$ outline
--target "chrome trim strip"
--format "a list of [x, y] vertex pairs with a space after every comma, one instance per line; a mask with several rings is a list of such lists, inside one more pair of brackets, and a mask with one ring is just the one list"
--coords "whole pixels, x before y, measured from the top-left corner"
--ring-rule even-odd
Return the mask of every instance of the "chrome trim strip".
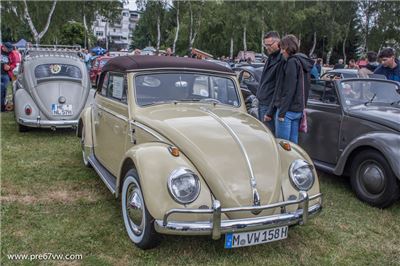
[[27, 126], [36, 127], [58, 127], [56, 126], [63, 127], [74, 127], [78, 125], [78, 120], [42, 120], [39, 118], [33, 119], [29, 119], [21, 118], [22, 117], [18, 118], [19, 123], [20, 123]]
[[102, 180], [106, 185], [108, 189], [109, 189], [113, 196], [114, 194], [115, 196], [115, 191], [111, 186], [106, 179], [102, 174], [100, 170], [96, 167], [95, 163], [91, 160], [90, 155], [88, 158], [89, 163], [93, 166], [93, 168], [97, 173]]
[[132, 123], [139, 128], [145, 131], [156, 138], [157, 140], [162, 141], [163, 141], [163, 139], [155, 133], [150, 130], [152, 129], [150, 129], [146, 126], [137, 121], [131, 121], [131, 123]]
[[[165, 223], [165, 220], [155, 220], [155, 228], [157, 232], [165, 234], [196, 235], [211, 235], [213, 239], [218, 239], [223, 233], [257, 230], [295, 224], [304, 225], [310, 215], [312, 216], [318, 213], [322, 210], [322, 194], [320, 193], [310, 197], [309, 198], [307, 192], [300, 192], [299, 198], [304, 197], [301, 199], [262, 206], [237, 208], [221, 209], [220, 212], [215, 210], [213, 201], [213, 209], [188, 209], [186, 213], [192, 213], [213, 214], [213, 221], [196, 221], [192, 222], [184, 221], [172, 221]], [[300, 206], [296, 211], [292, 212], [272, 215], [268, 216], [243, 219], [223, 220], [219, 223], [215, 222], [214, 217], [221, 213], [234, 210], [236, 211], [242, 209], [248, 211], [254, 208], [258, 209], [263, 208], [267, 208], [278, 207], [282, 205], [286, 205], [299, 204]], [[321, 198], [321, 203], [318, 203], [308, 208], [309, 201], [317, 198]], [[306, 209], [302, 207], [308, 207]]]
[[211, 116], [218, 122], [228, 131], [235, 141], [239, 146], [245, 158], [245, 159], [250, 176], [250, 183], [252, 190], [253, 198], [253, 202], [254, 206], [259, 206], [260, 204], [260, 197], [256, 187], [258, 185], [257, 184], [252, 167], [248, 154], [243, 144], [237, 135], [230, 126], [226, 123], [218, 116], [210, 110], [204, 107], [200, 107], [200, 109], [206, 112]]
[[99, 108], [99, 109], [104, 111], [126, 122], [128, 122], [128, 118], [115, 112], [110, 109], [103, 106], [97, 103], [94, 104]]

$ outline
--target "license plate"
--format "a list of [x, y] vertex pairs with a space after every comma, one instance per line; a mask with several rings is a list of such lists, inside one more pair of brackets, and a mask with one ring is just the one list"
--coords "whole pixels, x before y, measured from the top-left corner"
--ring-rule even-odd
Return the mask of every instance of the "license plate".
[[72, 109], [72, 105], [70, 104], [52, 104], [52, 114], [55, 115], [73, 115]]
[[266, 243], [284, 239], [286, 239], [288, 235], [288, 226], [280, 227], [262, 230], [250, 232], [236, 233], [227, 233], [225, 239], [225, 248], [232, 248], [248, 246]]

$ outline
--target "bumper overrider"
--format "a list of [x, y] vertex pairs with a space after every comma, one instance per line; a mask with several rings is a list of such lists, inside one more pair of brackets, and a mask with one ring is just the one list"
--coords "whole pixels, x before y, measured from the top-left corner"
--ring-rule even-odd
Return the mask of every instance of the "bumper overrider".
[[71, 128], [77, 127], [78, 123], [78, 119], [76, 120], [42, 120], [39, 118], [35, 119], [31, 119], [19, 118], [18, 120], [20, 124], [31, 127], [35, 127], [54, 128], [66, 128], [73, 127]]
[[[322, 209], [322, 194], [320, 193], [309, 197], [307, 192], [300, 191], [298, 199], [275, 203], [269, 205], [229, 208], [221, 208], [219, 200], [214, 200], [212, 204], [212, 209], [171, 209], [165, 214], [163, 220], [154, 220], [155, 230], [159, 233], [166, 234], [189, 235], [211, 235], [214, 240], [219, 239], [223, 233], [237, 232], [259, 230], [283, 226], [295, 225], [298, 224], [302, 225], [307, 223], [308, 217], [319, 213]], [[242, 212], [258, 212], [281, 207], [282, 213], [273, 215], [252, 218], [240, 219], [221, 220], [221, 213]], [[179, 221], [168, 221], [169, 216], [176, 213], [187, 214], [211, 214], [211, 221], [195, 221], [191, 222]], [[285, 207], [291, 205], [299, 205], [299, 208], [293, 212], [285, 212]], [[308, 202], [320, 198], [320, 202], [310, 207]]]

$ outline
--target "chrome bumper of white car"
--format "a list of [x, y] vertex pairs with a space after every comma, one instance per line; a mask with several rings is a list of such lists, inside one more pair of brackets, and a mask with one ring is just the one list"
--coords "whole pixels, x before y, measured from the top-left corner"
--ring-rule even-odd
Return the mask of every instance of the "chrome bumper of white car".
[[[302, 224], [307, 223], [308, 217], [319, 213], [322, 209], [322, 194], [320, 193], [309, 197], [307, 192], [301, 191], [297, 200], [291, 200], [268, 205], [232, 208], [221, 208], [219, 200], [214, 200], [212, 209], [171, 209], [165, 214], [163, 220], [155, 220], [155, 229], [158, 233], [167, 234], [192, 235], [211, 235], [213, 239], [219, 239], [224, 233], [258, 230], [289, 225]], [[221, 220], [221, 213], [240, 212], [246, 211], [251, 212], [260, 211], [270, 209], [280, 208], [284, 209], [284, 207], [297, 204], [301, 206], [294, 212], [289, 212], [267, 216], [244, 219]], [[173, 213], [196, 214], [212, 214], [211, 221], [182, 222], [180, 221], [168, 221], [168, 217]], [[309, 207], [309, 201], [313, 200], [321, 198], [321, 202]]]
[[31, 127], [55, 128], [73, 128], [77, 127], [78, 123], [78, 120], [43, 120], [39, 118], [37, 119], [31, 119], [19, 118], [18, 120], [20, 124]]

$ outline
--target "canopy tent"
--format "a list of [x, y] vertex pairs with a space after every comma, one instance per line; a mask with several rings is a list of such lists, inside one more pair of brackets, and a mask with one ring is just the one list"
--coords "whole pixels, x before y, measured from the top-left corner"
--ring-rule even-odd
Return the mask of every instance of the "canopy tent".
[[23, 39], [20, 40], [14, 44], [17, 48], [25, 48], [27, 43], [27, 41]]
[[93, 48], [92, 47], [91, 52], [96, 54], [97, 55], [101, 55], [105, 54], [107, 50], [101, 47], [98, 46]]

